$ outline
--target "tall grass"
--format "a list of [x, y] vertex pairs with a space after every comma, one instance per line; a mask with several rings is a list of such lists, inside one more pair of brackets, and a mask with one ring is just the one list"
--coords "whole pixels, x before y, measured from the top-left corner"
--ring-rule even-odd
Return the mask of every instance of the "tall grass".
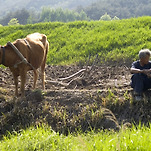
[[14, 134], [8, 134], [10, 135], [4, 137], [4, 140], [0, 141], [0, 150], [3, 151], [15, 151], [24, 150], [28, 151], [35, 150], [54, 151], [58, 150], [61, 151], [65, 150], [70, 151], [97, 151], [95, 150], [101, 151], [120, 150], [124, 151], [145, 150], [151, 150], [151, 128], [150, 128], [143, 126], [142, 128], [140, 124], [138, 127], [134, 127], [134, 126], [130, 129], [122, 129], [118, 132], [108, 131], [100, 131], [99, 133], [95, 133], [92, 131], [88, 133], [80, 134], [80, 133], [73, 135], [69, 134], [68, 136], [60, 135], [52, 130], [52, 129], [48, 127], [46, 128], [42, 127], [32, 128], [26, 130], [22, 130], [22, 131], [18, 133], [14, 132]]
[[98, 53], [101, 61], [114, 61], [118, 62], [120, 61], [125, 62], [135, 60], [137, 59], [137, 55], [140, 49], [147, 48], [151, 49], [151, 17], [141, 17], [139, 18], [135, 18], [111, 21], [78, 21], [67, 23], [61, 23], [57, 22], [53, 23], [50, 22], [46, 23], [31, 24], [27, 25], [11, 26], [0, 27], [0, 45], [5, 45], [9, 41], [13, 41], [19, 38], [24, 38], [28, 34], [32, 33], [37, 32], [43, 33], [47, 35], [50, 45], [50, 49], [48, 55], [47, 63], [52, 64], [74, 64], [80, 62], [85, 62], [89, 55], [94, 56]]

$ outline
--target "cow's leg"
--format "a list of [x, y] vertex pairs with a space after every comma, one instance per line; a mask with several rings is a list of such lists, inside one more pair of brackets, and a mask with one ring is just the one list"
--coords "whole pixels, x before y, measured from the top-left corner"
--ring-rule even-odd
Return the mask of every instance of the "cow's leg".
[[14, 72], [13, 75], [15, 87], [15, 96], [19, 97], [18, 96], [18, 74], [17, 76]]
[[36, 83], [38, 78], [38, 73], [36, 69], [34, 71], [34, 80], [33, 89], [37, 88], [36, 87]]
[[26, 71], [22, 71], [24, 72], [21, 72], [20, 77], [21, 75], [21, 97], [25, 96], [25, 90], [26, 76], [27, 72]]
[[45, 87], [45, 61], [41, 66], [41, 74], [42, 84], [42, 88], [44, 91]]
[[42, 81], [42, 85], [43, 91], [45, 88], [45, 71], [46, 61], [47, 57], [46, 59], [48, 51], [49, 47], [49, 46], [48, 42], [45, 50], [44, 59], [41, 66], [41, 75]]

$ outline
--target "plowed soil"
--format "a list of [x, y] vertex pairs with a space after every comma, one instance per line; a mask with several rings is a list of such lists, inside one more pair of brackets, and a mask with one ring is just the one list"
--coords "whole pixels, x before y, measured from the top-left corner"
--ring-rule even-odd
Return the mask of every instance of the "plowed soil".
[[[128, 67], [124, 66], [109, 66], [102, 65], [98, 66], [46, 66], [46, 90], [42, 91], [42, 84], [39, 76], [36, 90], [32, 90], [33, 78], [32, 72], [29, 72], [27, 76], [25, 98], [14, 98], [14, 87], [12, 75], [8, 68], [4, 69], [0, 68], [0, 132], [1, 136], [8, 131], [19, 130], [27, 127], [31, 125], [38, 125], [44, 123], [50, 125], [55, 131], [59, 131], [61, 133], [68, 134], [69, 131], [74, 132], [77, 130], [87, 131], [93, 128], [97, 130], [102, 129], [112, 129], [117, 130], [123, 126], [131, 126], [132, 123], [137, 125], [140, 120], [142, 124], [147, 124], [151, 119], [151, 113], [150, 91], [145, 92], [144, 99], [138, 103], [133, 99], [132, 90], [129, 84], [130, 82], [131, 75]], [[61, 78], [66, 78], [82, 70], [80, 69], [87, 69], [87, 72], [82, 72], [71, 78], [61, 80]]]

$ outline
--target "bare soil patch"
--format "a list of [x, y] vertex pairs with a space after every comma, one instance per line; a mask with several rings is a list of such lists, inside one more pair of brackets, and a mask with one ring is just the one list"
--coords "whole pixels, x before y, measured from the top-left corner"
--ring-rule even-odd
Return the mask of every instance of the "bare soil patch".
[[[76, 130], [87, 131], [93, 129], [97, 130], [102, 129], [112, 129], [117, 130], [121, 128], [121, 125], [129, 126], [133, 123], [138, 124], [140, 120], [143, 124], [147, 124], [151, 119], [151, 113], [150, 109], [151, 105], [150, 98], [150, 91], [145, 92], [145, 98], [140, 102], [134, 102], [132, 94], [132, 90], [129, 84], [130, 82], [131, 75], [128, 67], [124, 66], [109, 66], [102, 65], [98, 66], [93, 66], [93, 69], [83, 75], [82, 76], [82, 72], [75, 78], [63, 80], [61, 84], [58, 80], [62, 78], [68, 77], [81, 70], [88, 67], [81, 66], [46, 66], [46, 91], [41, 91], [42, 87], [40, 77], [37, 84], [37, 90], [32, 90], [33, 79], [32, 77], [33, 73], [29, 71], [26, 84], [26, 94], [25, 98], [14, 98], [14, 87], [12, 75], [8, 69], [0, 69], [0, 132], [1, 136], [8, 131], [19, 130], [27, 127], [31, 125], [38, 125], [43, 123], [48, 124], [56, 131], [58, 131], [61, 133], [68, 134], [68, 132], [75, 132]], [[91, 66], [87, 68], [91, 68]], [[54, 83], [51, 81], [55, 81]]]

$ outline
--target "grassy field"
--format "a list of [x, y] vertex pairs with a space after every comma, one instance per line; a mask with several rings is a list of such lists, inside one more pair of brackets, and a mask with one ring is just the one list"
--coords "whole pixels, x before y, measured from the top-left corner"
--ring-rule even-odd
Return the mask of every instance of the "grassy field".
[[91, 132], [90, 132], [83, 134], [78, 133], [78, 134], [73, 135], [69, 134], [68, 136], [60, 135], [56, 133], [49, 128], [43, 127], [31, 128], [27, 130], [22, 130], [20, 133], [14, 132], [14, 134], [9, 134], [8, 136], [4, 137], [4, 140], [0, 142], [0, 150], [3, 151], [16, 151], [20, 150], [24, 151], [25, 150], [48, 151], [52, 150], [53, 151], [57, 151], [55, 150], [62, 151], [64, 150], [69, 151], [112, 151], [116, 150], [120, 151], [124, 151], [145, 150], [143, 151], [151, 150], [151, 130], [150, 128], [138, 126], [138, 128], [134, 127], [130, 129], [124, 129], [118, 132], [105, 131], [105, 132], [102, 131], [97, 133]]
[[61, 23], [57, 22], [53, 23], [49, 22], [50, 23], [42, 23], [25, 25], [0, 27], [0, 44], [5, 45], [9, 41], [13, 42], [15, 40], [19, 38], [24, 38], [28, 34], [32, 33], [37, 32], [43, 33], [47, 35], [50, 46], [47, 63], [52, 64], [73, 64], [81, 62], [85, 62], [91, 54], [92, 58], [98, 54], [100, 58], [100, 61], [105, 61], [126, 62], [134, 60], [138, 58], [137, 54], [139, 50], [143, 48], [147, 48], [151, 49], [151, 17], [141, 17], [139, 18], [134, 18], [122, 20], [110, 21], [79, 21], [67, 23]]

